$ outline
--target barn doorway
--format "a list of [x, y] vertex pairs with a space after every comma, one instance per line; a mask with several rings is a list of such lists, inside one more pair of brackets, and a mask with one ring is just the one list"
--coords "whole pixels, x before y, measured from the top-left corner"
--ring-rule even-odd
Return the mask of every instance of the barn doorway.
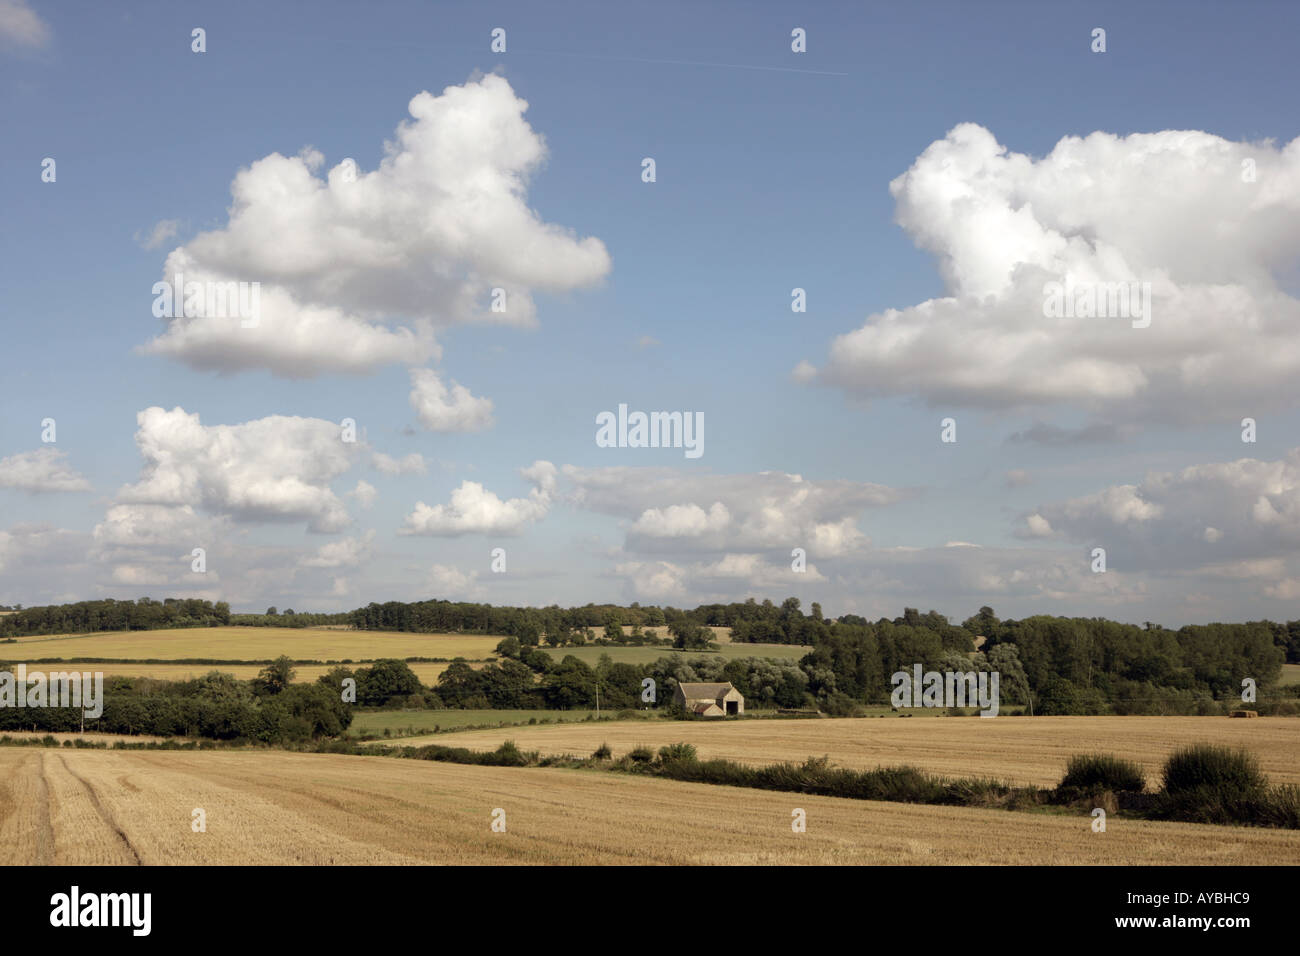
[[725, 702], [727, 716], [734, 716], [738, 714], [738, 702], [733, 700], [729, 700]]

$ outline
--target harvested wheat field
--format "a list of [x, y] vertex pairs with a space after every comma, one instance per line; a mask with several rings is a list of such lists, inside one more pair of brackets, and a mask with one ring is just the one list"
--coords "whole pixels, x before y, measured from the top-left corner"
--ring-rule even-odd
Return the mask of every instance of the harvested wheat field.
[[235, 661], [266, 660], [285, 655], [297, 660], [366, 660], [413, 657], [485, 659], [491, 655], [501, 638], [455, 634], [421, 634], [401, 632], [350, 631], [320, 628], [228, 627], [166, 629], [145, 631], [23, 637], [14, 645], [0, 645], [0, 658], [16, 660], [28, 659], [92, 657], [132, 660], [210, 659]]
[[[475, 767], [386, 758], [256, 752], [209, 753], [68, 751], [0, 749], [0, 864], [734, 864], [1293, 864], [1300, 860], [1300, 832], [1113, 820], [1104, 834], [1090, 832], [1090, 818], [858, 801], [691, 784], [593, 771]], [[791, 832], [791, 810], [806, 810], [807, 833]], [[191, 831], [192, 810], [206, 810], [206, 833]], [[490, 832], [495, 807], [506, 813], [506, 833]]]
[[1246, 747], [1258, 756], [1262, 767], [1274, 783], [1300, 783], [1300, 719], [1279, 717], [1245, 721], [1221, 717], [1074, 717], [768, 720], [666, 722], [640, 721], [562, 724], [460, 732], [394, 742], [406, 745], [433, 743], [488, 751], [511, 738], [524, 750], [588, 756], [604, 741], [620, 756], [640, 743], [656, 748], [679, 740], [695, 744], [702, 759], [721, 758], [757, 765], [828, 755], [836, 765], [858, 769], [907, 764], [944, 776], [993, 776], [1015, 785], [1056, 785], [1070, 755], [1095, 751], [1113, 753], [1141, 763], [1153, 787], [1165, 758], [1182, 744], [1203, 741]]
[[[245, 664], [208, 664], [204, 665], [135, 663], [127, 661], [122, 662], [69, 665], [77, 670], [103, 673], [107, 677], [139, 677], [173, 681], [179, 681], [200, 677], [214, 670], [228, 673], [241, 680], [250, 680], [257, 677], [265, 665]], [[423, 684], [433, 685], [441, 673], [449, 667], [449, 663], [413, 662], [407, 665]], [[330, 670], [333, 665], [294, 665], [294, 683], [313, 682]], [[54, 665], [34, 665], [34, 668], [54, 669]], [[473, 668], [484, 666], [478, 662], [469, 664]], [[355, 669], [368, 665], [356, 664], [351, 666]]]

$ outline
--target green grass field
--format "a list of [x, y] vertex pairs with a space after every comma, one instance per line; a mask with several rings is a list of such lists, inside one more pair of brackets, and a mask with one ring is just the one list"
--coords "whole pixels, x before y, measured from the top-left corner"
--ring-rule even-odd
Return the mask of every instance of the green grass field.
[[1282, 673], [1279, 682], [1279, 686], [1290, 686], [1300, 684], [1300, 664], [1284, 664], [1282, 668]]

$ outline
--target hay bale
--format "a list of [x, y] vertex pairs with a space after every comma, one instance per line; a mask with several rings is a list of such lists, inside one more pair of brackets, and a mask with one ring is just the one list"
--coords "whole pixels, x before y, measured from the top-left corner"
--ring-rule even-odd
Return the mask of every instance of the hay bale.
[[1253, 710], [1235, 710], [1230, 712], [1230, 717], [1235, 718], [1255, 718], [1259, 717], [1258, 712]]

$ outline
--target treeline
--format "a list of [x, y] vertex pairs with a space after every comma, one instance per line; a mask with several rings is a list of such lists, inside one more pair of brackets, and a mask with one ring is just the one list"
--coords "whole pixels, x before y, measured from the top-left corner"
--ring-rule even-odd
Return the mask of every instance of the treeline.
[[228, 602], [170, 598], [160, 601], [143, 596], [136, 601], [107, 599], [77, 602], [69, 604], [25, 608], [0, 616], [0, 637], [174, 628], [230, 625], [232, 616]]
[[536, 645], [543, 641], [558, 646], [589, 638], [584, 632], [602, 630], [608, 625], [623, 627], [658, 627], [687, 617], [685, 612], [670, 608], [589, 604], [583, 607], [563, 609], [556, 605], [543, 608], [497, 606], [476, 603], [429, 600], [431, 601], [372, 603], [349, 613], [348, 620], [357, 629], [434, 633], [453, 632], [514, 637], [525, 644]]
[[[753, 706], [799, 707], [807, 701], [808, 678], [796, 663], [752, 658], [725, 660], [717, 656], [685, 659], [667, 656], [645, 665], [615, 662], [604, 653], [595, 667], [570, 654], [558, 662], [547, 652], [518, 645], [497, 647], [504, 657], [477, 670], [462, 662], [453, 663], [439, 677], [428, 702], [434, 706], [470, 709], [590, 709], [597, 705], [612, 710], [670, 706], [677, 682], [731, 682]], [[654, 701], [642, 699], [645, 677], [654, 680]]]
[[351, 625], [351, 612], [327, 613], [300, 613], [288, 608], [281, 612], [272, 605], [264, 614], [248, 613], [237, 613], [230, 616], [229, 624], [239, 626], [254, 626], [300, 628], [333, 625]]
[[820, 604], [813, 602], [808, 615], [802, 613], [799, 599], [791, 597], [778, 606], [768, 599], [758, 602], [753, 597], [742, 603], [703, 605], [688, 613], [691, 619], [702, 625], [730, 627], [732, 642], [795, 644], [813, 644], [828, 633], [828, 623], [824, 618]]
[[242, 681], [218, 671], [188, 681], [164, 681], [136, 678], [111, 677], [104, 680], [102, 715], [88, 721], [79, 707], [0, 707], [0, 730], [75, 732], [85, 729], [103, 733], [135, 735], [179, 736], [283, 744], [339, 736], [351, 725], [352, 708], [327, 684], [291, 684], [292, 669], [286, 657], [266, 666], [257, 679]]
[[[986, 607], [956, 627], [942, 615], [908, 610], [902, 618], [871, 623], [851, 615], [838, 619], [801, 662], [810, 679], [810, 691], [829, 710], [841, 709], [856, 701], [880, 704], [889, 700], [891, 674], [921, 664], [928, 671], [998, 671], [1003, 706], [1019, 704], [1038, 714], [1083, 714], [1220, 713], [1226, 704], [1242, 707], [1243, 681], [1252, 680], [1257, 691], [1275, 691], [1284, 660], [1295, 660], [1300, 621], [1284, 625], [1263, 621], [1234, 624], [1191, 625], [1172, 631], [1153, 624], [1142, 627], [1103, 619], [1036, 616], [1019, 621], [998, 619], [992, 608]], [[973, 652], [973, 638], [983, 638], [978, 652]]]

